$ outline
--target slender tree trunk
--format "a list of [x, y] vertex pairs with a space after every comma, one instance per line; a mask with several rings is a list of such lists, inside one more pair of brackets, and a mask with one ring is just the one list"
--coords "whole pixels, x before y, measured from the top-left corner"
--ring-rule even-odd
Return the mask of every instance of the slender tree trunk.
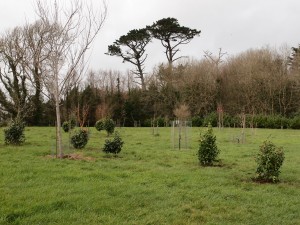
[[[55, 102], [56, 116], [57, 125], [56, 134], [56, 138], [58, 150], [59, 156], [61, 159], [63, 156], [62, 145], [62, 141], [61, 136], [62, 138], [61, 127], [61, 119], [60, 114], [59, 101], [56, 100]], [[58, 157], [57, 155], [56, 157]]]
[[[54, 73], [55, 78], [54, 83], [54, 91], [56, 116], [56, 122], [57, 127], [56, 132], [56, 140], [58, 149], [59, 157], [61, 158], [63, 157], [62, 142], [61, 123], [60, 105], [59, 107], [60, 100], [59, 89], [58, 69], [58, 60], [53, 60], [57, 63], [54, 63]], [[58, 157], [57, 155], [56, 157]]]

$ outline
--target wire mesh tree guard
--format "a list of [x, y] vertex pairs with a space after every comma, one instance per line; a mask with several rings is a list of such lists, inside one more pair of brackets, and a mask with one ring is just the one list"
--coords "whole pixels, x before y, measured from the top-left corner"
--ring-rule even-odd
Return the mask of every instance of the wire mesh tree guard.
[[176, 120], [171, 122], [172, 125], [171, 130], [171, 147], [174, 149], [189, 149], [190, 147], [190, 143], [189, 145], [190, 139], [190, 129], [192, 126], [192, 122], [190, 121], [186, 121]]

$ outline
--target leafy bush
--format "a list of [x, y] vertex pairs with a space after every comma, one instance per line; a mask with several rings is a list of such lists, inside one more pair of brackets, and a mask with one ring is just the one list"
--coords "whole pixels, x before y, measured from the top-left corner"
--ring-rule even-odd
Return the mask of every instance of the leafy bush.
[[62, 128], [65, 132], [69, 132], [70, 129], [74, 129], [76, 125], [76, 121], [74, 120], [68, 120], [70, 121], [66, 121], [62, 124]]
[[95, 127], [97, 131], [105, 130], [104, 129], [104, 122], [106, 121], [102, 120], [98, 120], [95, 124]]
[[144, 119], [146, 120], [142, 121], [142, 126], [145, 127], [151, 127], [152, 123], [152, 120], [150, 119]]
[[198, 127], [202, 126], [203, 122], [203, 120], [200, 116], [196, 116], [192, 118], [192, 126], [194, 127]]
[[224, 127], [235, 127], [239, 126], [240, 122], [238, 117], [237, 116], [233, 116], [226, 113], [224, 113], [223, 117], [223, 121]]
[[211, 166], [216, 159], [220, 151], [219, 150], [216, 144], [216, 137], [213, 133], [213, 131], [211, 125], [209, 125], [207, 132], [201, 137], [200, 144], [198, 152], [198, 158], [202, 166]]
[[290, 128], [295, 129], [300, 129], [300, 116], [298, 115], [294, 117], [290, 120]]
[[260, 145], [260, 151], [256, 158], [256, 161], [258, 165], [256, 172], [257, 176], [256, 178], [258, 181], [269, 182], [276, 182], [279, 180], [278, 177], [280, 173], [280, 167], [282, 166], [284, 159], [284, 153], [282, 149], [275, 146], [272, 142], [268, 141], [265, 141], [261, 147]]
[[204, 117], [203, 126], [208, 126], [210, 123], [212, 126], [213, 127], [217, 127], [218, 123], [218, 116], [216, 112], [213, 112], [209, 114]]
[[12, 121], [7, 129], [4, 130], [5, 142], [5, 144], [8, 144], [19, 145], [23, 143], [24, 143], [25, 139], [24, 131], [25, 127], [25, 123], [21, 121], [17, 120], [16, 121]]
[[104, 122], [103, 128], [106, 130], [108, 136], [109, 135], [113, 133], [115, 128], [115, 124], [113, 120], [111, 119], [106, 119]]
[[165, 125], [165, 121], [164, 118], [160, 117], [156, 118], [154, 122], [155, 126], [162, 127], [166, 126]]
[[65, 131], [63, 132], [68, 132], [69, 130], [69, 123], [70, 122], [67, 121], [63, 122], [62, 127], [62, 129]]
[[78, 131], [71, 137], [71, 144], [72, 144], [74, 148], [79, 149], [80, 149], [84, 148], [88, 141], [88, 131], [86, 130], [82, 130], [82, 129]]
[[121, 138], [119, 134], [117, 133], [119, 132], [115, 132], [115, 136], [114, 136], [113, 140], [106, 139], [105, 142], [103, 149], [103, 150], [105, 153], [109, 153], [118, 154], [121, 150], [124, 143]]

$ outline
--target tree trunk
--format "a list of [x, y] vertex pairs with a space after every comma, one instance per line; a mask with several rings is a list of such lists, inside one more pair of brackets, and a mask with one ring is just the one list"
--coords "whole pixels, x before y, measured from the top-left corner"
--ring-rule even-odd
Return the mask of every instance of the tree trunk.
[[[56, 118], [57, 124], [56, 122], [57, 127], [56, 132], [56, 140], [58, 149], [59, 157], [61, 158], [63, 157], [62, 144], [62, 140], [61, 136], [62, 138], [61, 127], [61, 120], [60, 113], [59, 102], [56, 98], [55, 103], [56, 114]], [[58, 157], [57, 155], [56, 157]]]
[[[56, 134], [56, 140], [59, 156], [61, 158], [63, 157], [62, 142], [61, 123], [61, 118], [59, 102], [60, 103], [59, 87], [58, 68], [58, 60], [54, 60], [54, 75], [55, 79], [53, 85], [54, 83], [54, 97], [55, 101], [56, 119], [56, 127], [57, 125]], [[57, 155], [56, 157], [58, 157]]]

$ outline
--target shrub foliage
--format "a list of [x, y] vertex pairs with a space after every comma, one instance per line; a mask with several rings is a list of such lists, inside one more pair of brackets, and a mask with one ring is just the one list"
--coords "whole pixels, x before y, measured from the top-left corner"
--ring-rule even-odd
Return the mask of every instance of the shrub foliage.
[[5, 144], [8, 144], [19, 145], [23, 143], [24, 143], [25, 139], [24, 131], [25, 127], [25, 123], [21, 121], [17, 120], [13, 121], [12, 121], [8, 128], [4, 130], [5, 142]]
[[213, 133], [212, 127], [209, 125], [208, 129], [205, 134], [201, 137], [200, 144], [198, 152], [198, 158], [202, 166], [211, 166], [215, 162], [218, 155], [220, 151], [219, 150], [216, 144], [216, 137]]
[[106, 139], [105, 142], [103, 149], [103, 150], [105, 153], [109, 153], [118, 154], [121, 150], [124, 143], [118, 132], [115, 132], [115, 136], [114, 136], [113, 140]]
[[256, 172], [257, 177], [255, 178], [259, 181], [268, 182], [277, 182], [279, 181], [278, 177], [280, 173], [280, 167], [282, 166], [284, 159], [284, 153], [281, 147], [276, 147], [273, 143], [269, 141], [265, 141], [260, 147], [260, 150], [256, 158], [256, 161], [258, 165]]
[[80, 149], [84, 148], [88, 141], [88, 131], [86, 130], [80, 129], [82, 130], [77, 131], [71, 138], [71, 144], [72, 144], [74, 148], [79, 149]]
[[62, 128], [65, 132], [69, 132], [70, 130], [75, 128], [76, 124], [76, 121], [74, 120], [69, 120], [71, 121], [66, 121], [62, 124]]
[[103, 126], [103, 127], [106, 131], [108, 136], [109, 135], [110, 135], [114, 133], [115, 125], [114, 121], [111, 119], [105, 119]]
[[95, 127], [97, 131], [105, 130], [104, 129], [104, 123], [105, 121], [101, 119], [102, 120], [98, 120], [95, 124]]
[[97, 131], [105, 130], [106, 131], [108, 136], [114, 133], [115, 125], [114, 121], [111, 119], [105, 118], [107, 119], [103, 119], [99, 120], [95, 123], [95, 127]]

